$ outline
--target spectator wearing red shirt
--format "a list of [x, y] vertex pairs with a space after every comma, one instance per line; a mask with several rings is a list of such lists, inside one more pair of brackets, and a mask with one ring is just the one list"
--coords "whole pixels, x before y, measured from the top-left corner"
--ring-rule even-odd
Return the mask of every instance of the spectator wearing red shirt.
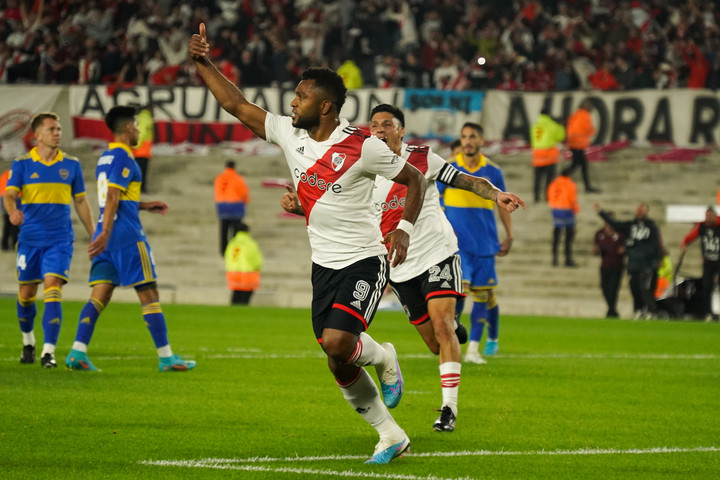
[[525, 91], [550, 91], [554, 90], [554, 77], [553, 73], [547, 70], [545, 62], [541, 60], [537, 62], [536, 66], [533, 71], [531, 66], [527, 69], [524, 87]]
[[691, 39], [682, 51], [682, 55], [689, 68], [689, 77], [687, 83], [687, 88], [705, 88], [707, 83], [707, 78], [710, 71], [710, 63], [695, 43]]
[[593, 88], [597, 90], [617, 90], [623, 88], [617, 81], [611, 72], [612, 64], [610, 61], [604, 61], [603, 66], [593, 73], [589, 75], [588, 79]]
[[515, 91], [519, 89], [519, 84], [515, 80], [511, 71], [504, 70], [502, 74], [502, 81], [498, 84], [497, 84], [495, 88], [501, 90], [511, 91]]

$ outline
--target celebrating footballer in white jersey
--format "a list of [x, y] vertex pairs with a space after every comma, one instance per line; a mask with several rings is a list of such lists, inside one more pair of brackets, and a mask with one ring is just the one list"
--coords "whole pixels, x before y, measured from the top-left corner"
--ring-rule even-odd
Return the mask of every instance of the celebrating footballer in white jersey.
[[[310, 69], [304, 72], [291, 103], [292, 117], [273, 115], [247, 100], [238, 88], [224, 77], [207, 57], [210, 47], [206, 40], [205, 25], [200, 23], [199, 34], [191, 36], [189, 53], [204, 81], [221, 106], [261, 138], [280, 145], [283, 150], [302, 205], [296, 202], [290, 209], [305, 214], [312, 252], [312, 273], [313, 291], [312, 314], [315, 334], [328, 358], [328, 364], [345, 398], [352, 408], [377, 430], [380, 439], [368, 463], [386, 464], [410, 448], [410, 440], [387, 410], [398, 405], [402, 395], [403, 383], [394, 347], [390, 344], [379, 345], [365, 331], [371, 322], [388, 279], [388, 257], [395, 267], [404, 261], [409, 243], [409, 234], [420, 210], [425, 190], [425, 179], [419, 171], [402, 160], [379, 141], [350, 126], [339, 117], [347, 92], [341, 77], [330, 69]], [[375, 175], [381, 175], [407, 186], [407, 200], [402, 220], [397, 228], [382, 239], [372, 208], [371, 197]], [[382, 400], [375, 384], [363, 366], [375, 366], [383, 390]], [[381, 243], [386, 243], [389, 249], [387, 258]]]
[[[458, 337], [455, 332], [455, 309], [457, 298], [462, 298], [462, 277], [457, 240], [451, 225], [441, 210], [436, 181], [470, 191], [481, 197], [494, 201], [511, 213], [524, 202], [516, 195], [500, 191], [487, 180], [463, 174], [434, 153], [426, 146], [409, 146], [402, 142], [404, 131], [404, 114], [400, 109], [383, 103], [371, 111], [371, 133], [387, 143], [389, 148], [420, 170], [429, 181], [422, 209], [411, 235], [411, 245], [404, 263], [391, 269], [390, 284], [401, 303], [411, 323], [415, 326], [432, 352], [439, 355], [442, 396], [441, 416], [433, 424], [434, 431], [454, 431], [456, 418], [461, 367], [461, 355]], [[377, 177], [373, 198], [383, 233], [392, 231], [400, 220], [406, 200], [404, 187]]]

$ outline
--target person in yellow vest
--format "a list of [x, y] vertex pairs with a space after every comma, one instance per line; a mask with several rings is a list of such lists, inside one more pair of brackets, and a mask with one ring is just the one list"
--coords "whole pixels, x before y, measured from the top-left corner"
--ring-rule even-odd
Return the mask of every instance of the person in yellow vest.
[[534, 168], [534, 197], [537, 204], [541, 199], [541, 188], [544, 183], [542, 190], [545, 194], [550, 183], [556, 176], [556, 166], [560, 158], [560, 153], [557, 144], [565, 139], [565, 128], [550, 117], [548, 108], [543, 108], [538, 118], [530, 131], [530, 137], [532, 152], [532, 164]]
[[351, 59], [347, 58], [340, 66], [337, 70], [337, 72], [343, 80], [346, 87], [349, 90], [362, 88], [364, 84], [361, 71], [358, 65]]
[[558, 266], [558, 253], [560, 240], [563, 230], [565, 233], [565, 266], [570, 267], [576, 267], [572, 253], [572, 246], [575, 236], [576, 215], [579, 211], [579, 205], [576, 185], [570, 176], [569, 168], [564, 168], [558, 177], [551, 182], [547, 190], [548, 203], [552, 211], [553, 223], [554, 224], [552, 249], [553, 256], [552, 265]]
[[138, 143], [136, 147], [131, 150], [141, 171], [141, 192], [147, 193], [147, 170], [149, 161], [152, 155], [152, 150], [154, 135], [154, 123], [152, 105], [147, 105], [140, 108], [136, 117], [140, 133]]
[[671, 259], [669, 255], [666, 252], [657, 271], [657, 280], [654, 295], [656, 299], [664, 298], [672, 284], [673, 278], [673, 267]]
[[260, 272], [263, 262], [263, 256], [256, 241], [249, 235], [249, 227], [244, 223], [239, 221], [234, 224], [236, 234], [228, 243], [225, 253], [225, 260], [227, 284], [232, 293], [231, 300], [231, 305], [248, 305], [253, 293], [260, 285]]

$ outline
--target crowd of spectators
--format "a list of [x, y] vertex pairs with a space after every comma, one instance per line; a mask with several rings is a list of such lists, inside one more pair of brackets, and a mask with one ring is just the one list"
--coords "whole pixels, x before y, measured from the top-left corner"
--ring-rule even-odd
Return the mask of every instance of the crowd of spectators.
[[487, 88], [533, 91], [559, 91], [587, 88], [610, 90], [683, 87], [717, 89], [720, 84], [720, 35], [718, 11], [715, 1], [693, 0], [650, 0], [642, 1], [586, 0], [545, 1], [524, 0], [149, 0], [0, 0], [0, 83], [195, 85], [202, 83], [187, 56], [187, 39], [205, 21], [214, 61], [229, 79], [243, 86], [269, 85], [293, 87], [305, 67], [326, 66], [352, 73], [352, 86], [433, 88], [458, 90]]

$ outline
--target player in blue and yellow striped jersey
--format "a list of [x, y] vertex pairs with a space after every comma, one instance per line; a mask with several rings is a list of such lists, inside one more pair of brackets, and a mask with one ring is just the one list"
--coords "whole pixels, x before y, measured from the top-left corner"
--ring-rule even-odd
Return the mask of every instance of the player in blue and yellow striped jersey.
[[159, 303], [155, 267], [150, 248], [139, 218], [139, 210], [163, 214], [167, 213], [168, 207], [163, 201], [141, 202], [140, 197], [142, 178], [140, 170], [131, 152], [131, 146], [137, 145], [139, 134], [135, 108], [125, 106], [115, 106], [106, 114], [105, 121], [115, 138], [97, 161], [96, 176], [100, 214], [94, 238], [88, 249], [92, 262], [89, 280], [92, 289], [91, 296], [81, 312], [75, 341], [65, 363], [69, 368], [79, 370], [97, 370], [87, 356], [87, 348], [99, 316], [110, 300], [116, 286], [131, 287], [135, 289], [142, 306], [143, 317], [155, 344], [159, 358], [159, 371], [184, 371], [194, 368], [196, 362], [183, 360], [172, 352], [167, 336], [166, 322]]
[[[16, 263], [19, 286], [17, 313], [23, 338], [23, 350], [20, 363], [35, 363], [34, 321], [36, 314], [35, 301], [39, 284], [43, 283], [44, 312], [42, 320], [44, 340], [40, 364], [45, 368], [57, 367], [54, 354], [62, 320], [61, 291], [68, 278], [73, 249], [74, 234], [72, 225], [70, 204], [73, 204], [78, 215], [89, 235], [93, 236], [93, 224], [91, 211], [86, 197], [81, 164], [77, 158], [68, 156], [59, 150], [62, 134], [59, 118], [55, 113], [47, 112], [34, 115], [30, 126], [38, 145], [12, 163], [3, 203], [12, 223], [21, 227], [18, 239]], [[21, 205], [17, 209], [17, 200], [20, 195]]]
[[[478, 197], [470, 192], [453, 188], [439, 183], [438, 188], [442, 196], [446, 216], [452, 225], [458, 239], [464, 285], [473, 299], [474, 304], [471, 313], [471, 331], [465, 358], [465, 362], [478, 363], [485, 363], [478, 350], [484, 327], [484, 323], [488, 323], [488, 338], [484, 352], [488, 355], [496, 354], [498, 347], [498, 334], [499, 310], [493, 290], [498, 284], [495, 268], [495, 255], [503, 256], [507, 254], [511, 247], [513, 238], [512, 225], [509, 212], [503, 209], [498, 209], [499, 216], [506, 232], [506, 239], [501, 243], [498, 238], [498, 233], [495, 215], [495, 202]], [[482, 126], [468, 121], [462, 128], [460, 140], [462, 151], [449, 162], [463, 173], [485, 178], [502, 191], [506, 188], [501, 169], [481, 153], [480, 149], [484, 143]], [[459, 302], [457, 311], [462, 312], [462, 302]]]

